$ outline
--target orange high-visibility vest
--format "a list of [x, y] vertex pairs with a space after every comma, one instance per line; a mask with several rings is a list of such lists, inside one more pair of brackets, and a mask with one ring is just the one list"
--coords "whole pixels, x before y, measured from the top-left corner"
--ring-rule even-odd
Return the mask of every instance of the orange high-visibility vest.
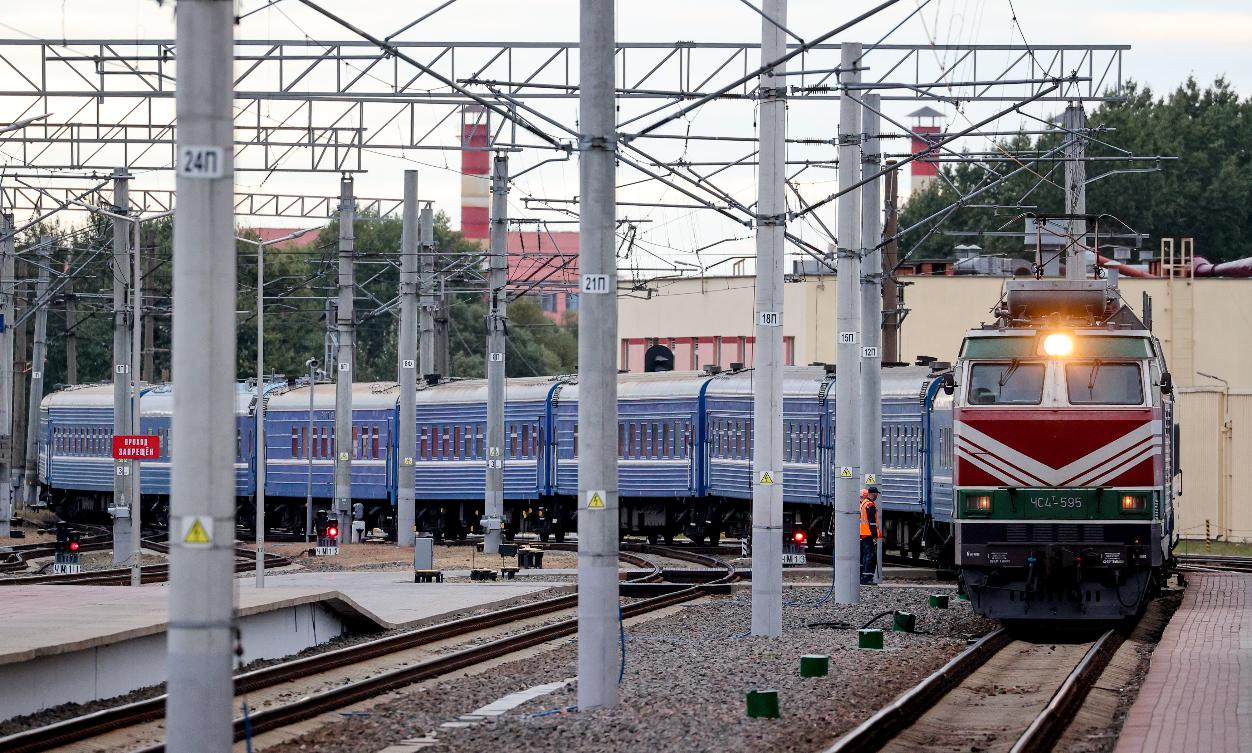
[[[867, 497], [862, 497], [860, 505], [860, 538], [869, 538], [872, 536], [868, 511], [869, 506], [875, 503]], [[874, 525], [878, 526], [878, 534], [878, 538], [882, 538], [882, 528], [878, 525], [878, 521], [874, 521]]]

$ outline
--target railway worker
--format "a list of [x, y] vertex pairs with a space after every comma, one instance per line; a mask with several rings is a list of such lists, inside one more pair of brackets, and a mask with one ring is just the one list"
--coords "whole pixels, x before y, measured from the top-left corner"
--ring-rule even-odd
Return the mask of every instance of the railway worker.
[[358, 501], [354, 503], [352, 509], [353, 513], [352, 532], [352, 538], [354, 543], [364, 543], [365, 535], [365, 512], [363, 503]]
[[877, 567], [877, 541], [883, 537], [879, 526], [878, 510], [876, 503], [880, 492], [876, 486], [870, 486], [861, 492], [860, 511], [861, 585], [873, 584], [875, 579]]

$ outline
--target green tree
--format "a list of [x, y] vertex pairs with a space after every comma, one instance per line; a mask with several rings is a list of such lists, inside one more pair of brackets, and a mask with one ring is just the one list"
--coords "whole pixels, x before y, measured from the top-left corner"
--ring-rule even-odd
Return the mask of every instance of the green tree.
[[[1088, 116], [1089, 126], [1100, 130], [1089, 143], [1088, 154], [1097, 158], [1129, 153], [1144, 156], [1178, 156], [1179, 160], [1162, 162], [1160, 172], [1100, 175], [1118, 168], [1145, 166], [1141, 163], [1090, 162], [1088, 168], [1088, 212], [1113, 215], [1107, 227], [1115, 232], [1138, 232], [1151, 235], [1150, 248], [1162, 237], [1196, 237], [1198, 253], [1216, 261], [1252, 255], [1252, 240], [1246, 231], [1252, 220], [1252, 99], [1241, 100], [1223, 78], [1202, 91], [1191, 77], [1167, 97], [1155, 98], [1151, 90], [1129, 83], [1123, 99], [1102, 104]], [[900, 251], [914, 258], [949, 258], [958, 243], [976, 242], [987, 251], [1020, 254], [1025, 246], [1018, 238], [963, 238], [943, 235], [943, 231], [1021, 230], [1024, 224], [1019, 216], [1026, 211], [1059, 213], [1063, 208], [1063, 162], [1039, 162], [966, 203], [1003, 206], [1030, 205], [1038, 209], [988, 209], [963, 206], [945, 211], [964, 196], [986, 185], [988, 176], [1001, 176], [1022, 165], [1010, 159], [944, 165], [943, 177], [910, 198], [899, 214], [902, 229], [934, 216], [932, 220], [902, 239]], [[1023, 135], [1002, 142], [996, 151], [1007, 154], [1050, 151], [1062, 142], [1058, 133], [1032, 139]]]

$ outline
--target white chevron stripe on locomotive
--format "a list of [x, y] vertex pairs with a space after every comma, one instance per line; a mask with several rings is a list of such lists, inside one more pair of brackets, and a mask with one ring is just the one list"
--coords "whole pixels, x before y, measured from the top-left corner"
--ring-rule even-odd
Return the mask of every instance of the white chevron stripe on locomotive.
[[1115, 477], [1125, 470], [1158, 453], [1162, 443], [1160, 436], [1162, 421], [1154, 420], [1137, 427], [1123, 436], [1060, 468], [1053, 468], [995, 439], [963, 422], [956, 422], [956, 454], [1008, 485], [1029, 485], [1060, 486], [1068, 484], [1099, 484]]

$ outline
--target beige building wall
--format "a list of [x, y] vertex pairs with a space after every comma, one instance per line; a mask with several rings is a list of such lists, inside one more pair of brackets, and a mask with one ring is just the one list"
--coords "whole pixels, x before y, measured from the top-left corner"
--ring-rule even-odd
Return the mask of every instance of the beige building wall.
[[[1252, 389], [1252, 280], [1203, 279], [1174, 284], [1173, 306], [1167, 280], [1122, 278], [1120, 284], [1123, 299], [1140, 315], [1145, 290], [1153, 299], [1154, 331], [1161, 339], [1178, 386], [1217, 384], [1213, 380], [1194, 374], [1198, 370], [1226, 379], [1233, 389]], [[619, 337], [754, 336], [754, 277], [717, 277], [656, 282], [650, 300], [634, 297], [619, 299]], [[989, 320], [1005, 284], [1002, 278], [967, 276], [921, 276], [905, 278], [908, 313], [901, 330], [901, 360], [913, 361], [918, 355], [930, 355], [942, 360], [954, 360], [965, 331]], [[784, 286], [784, 335], [796, 337], [795, 363], [835, 362], [835, 277], [813, 276]]]
[[1243, 542], [1252, 541], [1252, 391], [1234, 391], [1227, 394], [1223, 387], [1181, 388], [1177, 401], [1181, 440], [1182, 495], [1178, 504], [1179, 532], [1184, 538], [1202, 540], [1207, 532], [1216, 540]]

